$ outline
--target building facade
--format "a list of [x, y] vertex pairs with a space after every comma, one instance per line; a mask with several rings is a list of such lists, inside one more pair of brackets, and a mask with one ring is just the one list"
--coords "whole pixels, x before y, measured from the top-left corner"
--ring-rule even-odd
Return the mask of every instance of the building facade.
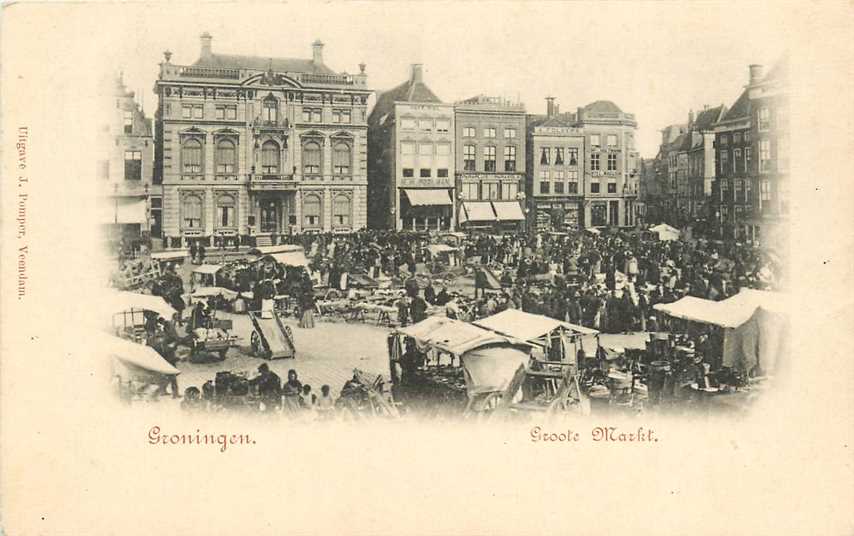
[[749, 240], [753, 233], [749, 222], [754, 216], [754, 181], [751, 175], [751, 167], [753, 156], [750, 101], [746, 88], [732, 106], [715, 125], [716, 175], [712, 195], [712, 213], [717, 225], [717, 235], [724, 239]]
[[453, 105], [442, 103], [423, 81], [423, 65], [416, 64], [411, 67], [410, 78], [401, 85], [380, 94], [368, 120], [369, 158], [369, 194], [368, 221], [372, 228], [425, 231], [455, 230], [456, 213], [455, 192], [455, 126]]
[[480, 95], [454, 104], [457, 205], [456, 209], [459, 228], [469, 230], [481, 229], [492, 232], [518, 232], [524, 230], [525, 176], [526, 148], [525, 144], [526, 120], [524, 105], [499, 98]]
[[98, 165], [98, 174], [100, 220], [106, 227], [107, 240], [113, 241], [148, 242], [149, 238], [160, 236], [162, 217], [160, 210], [162, 199], [162, 190], [154, 182], [154, 141], [151, 120], [147, 118], [135, 99], [135, 92], [127, 90], [120, 76], [115, 82], [112, 94], [114, 109], [110, 116], [110, 122], [102, 128], [100, 143], [106, 150]]
[[753, 240], [763, 245], [784, 246], [788, 225], [790, 197], [789, 188], [790, 141], [789, 132], [788, 59], [783, 57], [766, 76], [759, 65], [751, 65], [751, 79], [747, 89], [750, 101], [752, 151], [755, 156], [750, 163], [750, 172], [754, 176], [756, 216], [750, 221]]
[[319, 40], [312, 44], [312, 59], [268, 58], [213, 53], [211, 35], [202, 34], [200, 58], [190, 66], [171, 64], [171, 53], [165, 52], [155, 90], [159, 100], [156, 122], [158, 180], [163, 184], [163, 233], [167, 247], [185, 247], [192, 241], [262, 245], [279, 243], [285, 235], [295, 232], [343, 232], [366, 227], [367, 197], [367, 101], [370, 94], [363, 64], [359, 74], [336, 73], [323, 63], [323, 45]]
[[715, 178], [716, 168], [715, 134], [714, 125], [722, 118], [726, 111], [725, 106], [721, 105], [713, 108], [706, 107], [698, 113], [695, 120], [692, 113], [689, 125], [691, 144], [687, 154], [688, 162], [688, 204], [687, 208], [690, 219], [695, 222], [701, 221], [705, 224], [713, 222], [714, 218], [711, 209], [712, 186]]
[[601, 227], [605, 226], [624, 227], [635, 225], [639, 176], [638, 155], [635, 142], [637, 123], [633, 114], [624, 112], [611, 101], [597, 101], [577, 110], [575, 125], [583, 130], [586, 166], [584, 170], [586, 187], [585, 196], [584, 220], [587, 227]]
[[574, 114], [560, 115], [553, 97], [547, 99], [547, 112], [545, 116], [529, 116], [526, 130], [528, 219], [529, 229], [538, 232], [575, 230], [584, 228], [585, 165], [586, 157], [584, 131], [574, 124]]

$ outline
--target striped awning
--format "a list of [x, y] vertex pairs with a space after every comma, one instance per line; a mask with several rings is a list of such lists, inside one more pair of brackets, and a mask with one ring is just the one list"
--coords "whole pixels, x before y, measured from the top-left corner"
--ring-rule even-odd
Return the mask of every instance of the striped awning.
[[415, 206], [442, 206], [451, 205], [451, 199], [447, 189], [403, 189], [409, 201], [410, 205]]
[[507, 201], [505, 202], [494, 202], [492, 203], [499, 221], [523, 221], [525, 218], [519, 203], [515, 201]]
[[496, 221], [496, 217], [491, 203], [487, 201], [479, 202], [470, 201], [462, 203], [463, 209], [466, 215], [466, 221]]

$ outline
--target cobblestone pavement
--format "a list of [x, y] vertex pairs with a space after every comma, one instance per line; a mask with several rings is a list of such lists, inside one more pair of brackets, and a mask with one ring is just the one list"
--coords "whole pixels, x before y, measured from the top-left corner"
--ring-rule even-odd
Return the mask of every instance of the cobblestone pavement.
[[[316, 320], [314, 329], [300, 329], [295, 318], [285, 318], [285, 324], [291, 327], [295, 341], [296, 359], [278, 359], [269, 361], [250, 355], [249, 342], [252, 328], [249, 316], [217, 312], [217, 318], [232, 319], [234, 328], [231, 333], [240, 337], [237, 347], [230, 348], [224, 361], [204, 364], [192, 363], [184, 359], [176, 366], [182, 371], [178, 381], [181, 391], [190, 386], [200, 387], [206, 380], [213, 380], [218, 371], [246, 372], [249, 377], [255, 376], [259, 365], [265, 362], [285, 381], [289, 369], [296, 369], [301, 382], [311, 384], [313, 391], [319, 393], [322, 384], [328, 384], [336, 397], [344, 383], [352, 377], [353, 368], [358, 368], [369, 374], [381, 374], [387, 379], [389, 375], [386, 340], [389, 329], [365, 323], [348, 323]], [[181, 347], [178, 354], [186, 357], [187, 351]]]

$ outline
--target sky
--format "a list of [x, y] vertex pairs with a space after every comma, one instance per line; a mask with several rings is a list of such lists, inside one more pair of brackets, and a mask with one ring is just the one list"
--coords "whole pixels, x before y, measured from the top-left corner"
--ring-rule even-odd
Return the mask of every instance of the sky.
[[425, 82], [446, 103], [482, 94], [520, 98], [529, 113], [545, 113], [545, 96], [554, 96], [563, 113], [597, 100], [612, 100], [624, 111], [636, 114], [640, 156], [653, 157], [657, 151], [662, 127], [687, 120], [689, 110], [735, 102], [748, 80], [748, 64], [759, 63], [769, 68], [785, 53], [785, 15], [756, 3], [670, 3], [492, 2], [364, 2], [208, 4], [146, 4], [104, 8], [114, 22], [96, 37], [105, 43], [106, 67], [122, 71], [127, 86], [136, 91], [148, 114], [154, 113], [156, 99], [153, 89], [164, 50], [171, 50], [173, 64], [191, 64], [199, 57], [199, 35], [206, 31], [213, 35], [213, 52], [278, 57], [311, 57], [311, 43], [318, 38], [325, 42], [324, 62], [336, 72], [358, 73], [358, 63], [365, 62], [369, 87], [381, 92], [407, 79], [411, 63], [423, 63]]

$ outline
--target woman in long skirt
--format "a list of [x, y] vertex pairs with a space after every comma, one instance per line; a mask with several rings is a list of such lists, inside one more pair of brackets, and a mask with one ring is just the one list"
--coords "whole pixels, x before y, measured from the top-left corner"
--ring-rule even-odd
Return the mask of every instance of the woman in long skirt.
[[299, 325], [300, 328], [308, 328], [306, 329], [314, 328], [314, 299], [311, 292], [305, 292], [302, 297], [301, 304], [301, 315]]

